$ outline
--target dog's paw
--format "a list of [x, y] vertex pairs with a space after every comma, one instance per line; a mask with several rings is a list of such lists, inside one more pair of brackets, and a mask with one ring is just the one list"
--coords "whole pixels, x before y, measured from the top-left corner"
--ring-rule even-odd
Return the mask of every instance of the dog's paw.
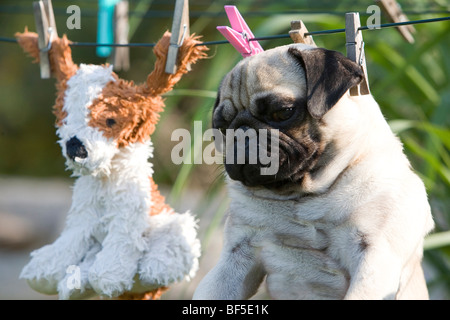
[[57, 287], [59, 282], [65, 275], [65, 266], [64, 261], [60, 261], [52, 245], [47, 245], [31, 253], [32, 259], [23, 269], [20, 275], [20, 279], [26, 279], [31, 288], [39, 292], [50, 295], [57, 294]]
[[96, 292], [92, 289], [88, 283], [84, 283], [84, 284], [79, 286], [73, 285], [72, 281], [66, 277], [58, 285], [58, 289], [59, 299], [64, 300], [74, 300], [87, 299], [91, 297], [96, 295]]
[[96, 295], [96, 293], [92, 288], [89, 282], [89, 271], [93, 264], [94, 264], [97, 253], [101, 251], [102, 246], [98, 243], [94, 243], [86, 254], [81, 262], [77, 265], [71, 265], [66, 270], [66, 275], [63, 280], [60, 281], [58, 285], [58, 290], [59, 298], [63, 300], [71, 299], [72, 300], [85, 299]]
[[119, 252], [109, 253], [102, 250], [97, 256], [95, 261], [89, 270], [88, 275], [89, 283], [91, 286], [98, 294], [109, 297], [115, 297], [132, 288], [133, 284], [133, 278], [137, 272], [138, 258], [132, 257], [134, 255], [129, 252], [123, 252], [122, 254]]
[[169, 265], [163, 261], [157, 261], [148, 257], [150, 261], [142, 261], [139, 268], [139, 280], [142, 285], [146, 287], [153, 288], [167, 286], [172, 283], [181, 280], [184, 276], [184, 274], [180, 272], [173, 272], [173, 266]]
[[200, 255], [200, 243], [196, 236], [196, 223], [194, 218], [188, 213], [182, 214], [174, 213], [172, 214], [161, 214], [151, 217], [150, 228], [146, 234], [148, 247], [140, 261], [139, 266], [139, 273], [141, 282], [147, 285], [162, 286], [166, 286], [174, 282], [180, 281], [186, 278], [192, 278], [195, 274], [198, 268], [198, 259]]
[[54, 295], [58, 293], [57, 290], [58, 281], [54, 279], [38, 278], [28, 278], [30, 279], [26, 279], [29, 286], [34, 290], [41, 293], [49, 295]]
[[94, 270], [89, 271], [89, 283], [95, 292], [100, 295], [110, 297], [114, 297], [118, 296], [132, 288], [133, 282], [132, 277], [125, 277], [122, 275], [118, 275], [117, 273], [105, 270]]
[[88, 298], [96, 294], [94, 290], [90, 286], [88, 277], [87, 272], [83, 272], [79, 266], [72, 266], [68, 268], [66, 276], [60, 281], [58, 285], [58, 289], [59, 299], [63, 300], [67, 300], [69, 299], [73, 300], [84, 299]]

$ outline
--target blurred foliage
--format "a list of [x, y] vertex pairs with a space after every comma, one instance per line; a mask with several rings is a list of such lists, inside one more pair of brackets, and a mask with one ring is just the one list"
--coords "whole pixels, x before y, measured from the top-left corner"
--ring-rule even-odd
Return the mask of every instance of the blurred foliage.
[[[429, 281], [430, 293], [439, 292], [440, 297], [450, 298], [450, 242], [448, 233], [442, 232], [450, 229], [450, 64], [450, 22], [416, 25], [415, 44], [408, 44], [394, 28], [363, 32], [371, 90], [393, 130], [399, 134], [414, 168], [426, 184], [438, 234], [432, 235], [426, 245], [425, 260], [433, 275]], [[54, 120], [51, 110], [55, 97], [54, 80], [40, 80], [38, 66], [31, 64], [31, 59], [25, 56], [17, 44], [0, 42], [0, 174], [42, 176], [70, 176], [64, 169], [64, 160], [56, 143]], [[193, 120], [202, 120], [204, 130], [210, 127], [211, 109], [220, 79], [242, 58], [230, 45], [210, 46], [210, 59], [199, 62], [166, 99], [166, 109], [152, 139], [155, 145], [155, 179], [158, 183], [171, 185], [172, 191], [169, 201], [175, 206], [186, 190], [195, 187], [205, 189], [204, 197], [193, 210], [201, 215], [209, 207], [211, 199], [222, 190], [221, 168], [204, 165], [174, 165], [170, 160], [171, 148], [179, 142], [169, 141], [172, 131], [177, 128], [193, 129]], [[236, 4], [256, 36], [264, 36], [288, 33], [291, 20], [303, 20], [310, 31], [343, 28], [345, 23], [344, 12], [360, 11], [362, 26], [367, 20], [366, 8], [374, 1], [295, 0], [260, 0], [222, 1], [190, 0], [191, 31], [203, 36], [204, 41], [224, 40], [214, 27], [229, 24], [223, 9], [224, 4]], [[131, 42], [156, 42], [165, 30], [171, 28], [174, 0], [130, 0], [130, 18]], [[53, 0], [59, 35], [66, 33], [71, 41], [96, 42], [96, 2], [85, 0], [75, 1]], [[0, 36], [11, 37], [27, 25], [34, 30], [31, 1], [17, 0], [1, 0], [0, 5]], [[131, 48], [131, 70], [118, 73], [120, 77], [142, 83], [153, 67], [154, 58], [150, 48]], [[430, 11], [450, 10], [447, 0], [408, 0], [400, 2], [411, 20], [448, 16]], [[317, 45], [345, 53], [345, 34], [314, 36]], [[77, 47], [72, 49], [75, 63], [106, 63], [95, 55], [95, 47]], [[64, 10], [72, 3], [80, 6], [82, 15], [81, 30], [68, 30], [65, 23], [68, 16]], [[226, 198], [217, 210], [212, 222], [202, 236], [205, 244], [219, 224], [226, 207]], [[289, 39], [260, 41], [265, 49], [291, 43]], [[300, 11], [317, 11], [321, 13], [309, 14]], [[389, 22], [382, 16], [382, 23]]]

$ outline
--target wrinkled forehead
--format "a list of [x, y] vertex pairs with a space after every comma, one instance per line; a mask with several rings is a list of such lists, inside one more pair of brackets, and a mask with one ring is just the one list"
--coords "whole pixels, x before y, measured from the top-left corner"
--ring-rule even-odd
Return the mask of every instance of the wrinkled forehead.
[[284, 46], [269, 50], [254, 56], [243, 59], [235, 68], [226, 75], [219, 90], [219, 98], [221, 103], [237, 110], [253, 108], [256, 100], [269, 96], [273, 96], [289, 98], [293, 99], [306, 96], [306, 80], [304, 71], [300, 63], [289, 54], [287, 50], [289, 46]]

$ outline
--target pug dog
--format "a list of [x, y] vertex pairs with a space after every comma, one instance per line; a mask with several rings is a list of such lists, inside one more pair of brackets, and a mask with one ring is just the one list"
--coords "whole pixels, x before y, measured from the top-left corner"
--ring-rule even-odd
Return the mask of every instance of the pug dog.
[[[351, 96], [348, 90], [362, 82], [363, 74], [359, 66], [338, 52], [299, 44], [292, 44], [275, 48], [244, 59], [226, 75], [221, 84], [213, 112], [213, 127], [225, 133], [229, 130], [255, 130], [259, 148], [262, 144], [269, 146], [268, 140], [272, 132], [277, 132], [278, 144], [265, 150], [268, 155], [277, 153], [278, 167], [276, 172], [268, 174], [262, 170], [268, 166], [260, 161], [236, 162], [236, 155], [227, 148], [224, 153], [227, 184], [231, 201], [224, 229], [224, 244], [218, 263], [201, 281], [194, 294], [194, 299], [250, 299], [265, 279], [268, 294], [275, 299], [428, 299], [428, 293], [421, 263], [424, 237], [434, 226], [424, 184], [413, 171], [398, 138], [393, 134], [372, 95]], [[223, 135], [227, 145], [236, 146], [238, 139], [228, 139], [228, 135]], [[250, 156], [248, 139], [244, 140], [245, 160]], [[260, 130], [268, 130], [267, 137], [261, 137]]]

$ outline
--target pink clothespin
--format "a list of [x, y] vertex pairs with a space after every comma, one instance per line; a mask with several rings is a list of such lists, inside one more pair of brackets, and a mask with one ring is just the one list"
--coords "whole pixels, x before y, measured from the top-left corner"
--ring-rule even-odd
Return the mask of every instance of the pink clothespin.
[[244, 58], [260, 53], [264, 51], [260, 44], [256, 41], [250, 41], [248, 40], [254, 38], [254, 36], [247, 24], [236, 7], [237, 6], [225, 6], [225, 10], [231, 25], [231, 28], [226, 26], [222, 26], [216, 27], [222, 34], [235, 48]]

